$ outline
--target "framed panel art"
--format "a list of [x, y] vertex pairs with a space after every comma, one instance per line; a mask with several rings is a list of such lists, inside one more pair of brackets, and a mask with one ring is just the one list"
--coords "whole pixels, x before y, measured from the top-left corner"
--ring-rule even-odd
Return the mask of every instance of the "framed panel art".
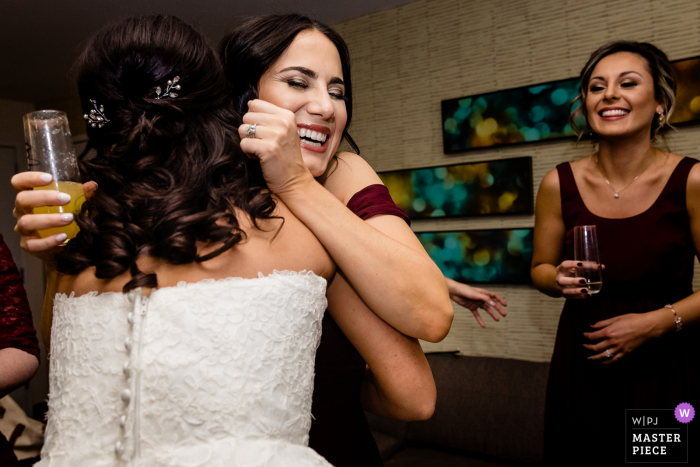
[[[444, 153], [449, 154], [478, 148], [557, 139], [576, 136], [568, 123], [568, 106], [578, 94], [579, 78], [564, 80], [442, 101], [442, 124]], [[671, 119], [672, 124], [700, 121], [700, 57], [672, 62], [678, 83], [676, 108]], [[586, 124], [581, 116], [577, 123], [581, 128]]]
[[407, 213], [411, 219], [420, 219], [442, 217], [465, 217], [485, 215], [528, 214], [533, 213], [532, 157], [515, 158], [429, 168], [413, 169], [380, 173], [379, 176], [387, 187], [395, 203]]
[[461, 98], [442, 101], [442, 122], [444, 153], [449, 154], [477, 148], [547, 140], [575, 136], [568, 122], [568, 105], [578, 94], [579, 80], [575, 78], [560, 81], [518, 88]]
[[533, 228], [523, 228], [521, 229], [504, 229], [444, 232], [428, 232], [416, 234], [430, 256], [446, 277], [462, 282], [473, 283], [526, 284], [531, 283], [530, 274], [533, 246]]
[[677, 82], [676, 107], [671, 117], [670, 124], [676, 124], [696, 121], [700, 121], [700, 57], [679, 61], [673, 63], [676, 74]]

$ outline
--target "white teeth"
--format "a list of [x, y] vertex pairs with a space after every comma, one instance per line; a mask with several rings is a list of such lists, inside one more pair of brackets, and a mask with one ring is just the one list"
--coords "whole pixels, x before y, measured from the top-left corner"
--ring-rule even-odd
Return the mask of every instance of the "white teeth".
[[619, 116], [628, 114], [630, 112], [627, 110], [619, 109], [615, 109], [613, 110], [607, 110], [602, 112], [602, 116], [604, 117], [613, 116]]
[[[300, 137], [303, 137], [321, 143], [325, 142], [328, 136], [327, 134], [320, 132], [312, 131], [308, 129], [300, 128], [298, 132]], [[318, 144], [319, 146], [322, 144]]]

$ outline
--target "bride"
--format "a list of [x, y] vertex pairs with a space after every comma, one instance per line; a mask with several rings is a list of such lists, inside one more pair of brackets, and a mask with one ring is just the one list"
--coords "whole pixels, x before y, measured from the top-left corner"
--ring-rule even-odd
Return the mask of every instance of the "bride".
[[50, 394], [47, 432], [40, 467], [81, 466], [327, 466], [331, 465], [307, 446], [315, 358], [326, 301], [326, 284], [336, 267], [315, 236], [265, 186], [258, 162], [246, 157], [240, 150], [235, 129], [238, 121], [227, 100], [226, 81], [217, 58], [203, 37], [177, 18], [156, 16], [124, 20], [93, 37], [75, 66], [80, 94], [88, 118], [103, 123], [87, 129], [98, 155], [84, 166], [86, 178], [97, 182], [100, 188], [85, 204], [84, 214], [76, 219], [82, 232], [56, 255], [58, 272], [51, 336]]

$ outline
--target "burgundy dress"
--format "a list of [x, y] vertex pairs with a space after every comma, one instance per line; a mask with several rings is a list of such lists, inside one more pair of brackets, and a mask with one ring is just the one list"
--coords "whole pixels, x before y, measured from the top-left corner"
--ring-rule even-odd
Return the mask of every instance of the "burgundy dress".
[[[586, 359], [595, 353], [584, 348], [584, 333], [593, 331], [590, 325], [602, 320], [630, 313], [645, 313], [683, 299], [691, 294], [695, 251], [692, 241], [689, 218], [686, 206], [686, 187], [689, 171], [698, 160], [684, 157], [675, 169], [659, 197], [647, 211], [629, 218], [613, 219], [598, 217], [587, 209], [578, 191], [570, 165], [566, 163], [557, 166], [560, 182], [562, 213], [566, 231], [566, 259], [573, 259], [573, 228], [577, 225], [597, 225], [601, 261], [605, 266], [602, 291], [587, 300], [567, 300], [560, 319], [551, 365], [547, 390], [545, 422], [545, 462], [552, 465], [623, 465], [625, 460], [625, 409], [674, 409], [680, 402], [688, 402], [697, 407], [700, 402], [700, 326], [689, 326], [677, 333], [670, 333], [647, 342], [614, 364], [604, 365]], [[690, 426], [690, 436], [699, 431]], [[671, 310], [667, 320], [673, 321]]]
[[[383, 465], [375, 442], [367, 422], [360, 400], [360, 390], [365, 371], [366, 363], [358, 352], [342, 332], [329, 313], [325, 313], [322, 323], [322, 335], [316, 358], [314, 389], [312, 405], [312, 414], [314, 418], [311, 425], [309, 446], [337, 467], [370, 467]], [[377, 215], [392, 215], [400, 217], [410, 224], [408, 217], [393, 201], [384, 185], [370, 185], [355, 194], [346, 206], [360, 218], [365, 220]]]
[[[39, 349], [35, 331], [33, 326], [32, 317], [27, 298], [20, 275], [12, 258], [10, 250], [4, 242], [2, 235], [0, 235], [0, 349], [15, 348], [22, 350], [39, 358]], [[16, 458], [7, 440], [0, 433], [0, 466], [15, 466]]]

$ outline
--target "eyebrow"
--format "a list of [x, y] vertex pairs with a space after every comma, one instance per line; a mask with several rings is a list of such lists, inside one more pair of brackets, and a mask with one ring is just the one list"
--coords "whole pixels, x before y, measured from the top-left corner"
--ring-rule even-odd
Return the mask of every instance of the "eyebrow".
[[[314, 71], [305, 67], [297, 66], [292, 67], [287, 67], [279, 72], [282, 73], [289, 71], [298, 71], [312, 79], [318, 79], [318, 74]], [[344, 81], [338, 77], [333, 77], [328, 84], [340, 84], [345, 85]]]
[[[626, 75], [634, 73], [641, 77], [643, 76], [639, 73], [635, 71], [628, 71], [620, 73], [619, 77], [622, 77]], [[593, 81], [591, 80], [597, 79], [604, 80], [604, 78], [599, 76], [595, 76], [597, 77], [593, 77], [589, 80]]]

